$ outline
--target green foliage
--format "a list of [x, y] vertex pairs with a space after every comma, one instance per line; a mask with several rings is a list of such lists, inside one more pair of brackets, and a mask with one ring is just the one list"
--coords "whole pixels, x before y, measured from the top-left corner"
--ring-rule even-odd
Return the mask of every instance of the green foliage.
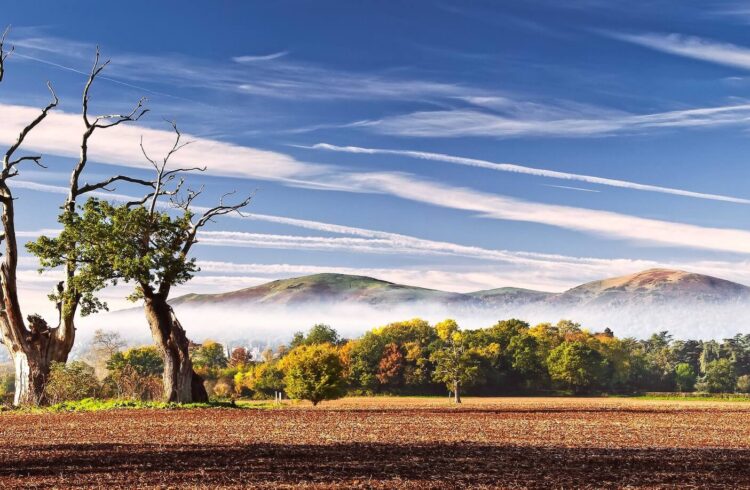
[[131, 400], [86, 398], [78, 401], [67, 401], [55, 404], [45, 408], [41, 411], [60, 412], [86, 412], [125, 409], [166, 409], [170, 410], [198, 408], [238, 408], [233, 403], [224, 402], [196, 403], [176, 403], [145, 401]]
[[278, 361], [271, 361], [255, 364], [249, 364], [235, 374], [234, 379], [234, 388], [236, 392], [242, 395], [260, 399], [266, 399], [273, 398], [276, 392], [284, 391], [284, 374], [280, 368]]
[[345, 394], [345, 385], [343, 375], [343, 367], [337, 349], [330, 344], [318, 344], [316, 345], [302, 345], [291, 350], [282, 360], [280, 364], [281, 369], [284, 373], [285, 391], [291, 398], [309, 400], [315, 405], [324, 400], [337, 399]]
[[436, 367], [433, 373], [433, 380], [445, 384], [448, 389], [457, 393], [462, 386], [473, 383], [479, 377], [479, 366], [478, 351], [469, 348], [466, 336], [459, 328], [454, 320], [449, 319], [439, 323], [435, 327], [439, 340], [436, 350], [432, 354], [430, 359]]
[[290, 350], [302, 345], [310, 345], [327, 344], [337, 345], [342, 341], [336, 330], [329, 326], [324, 324], [316, 324], [308, 331], [306, 335], [301, 332], [296, 332], [290, 344]]
[[191, 353], [191, 358], [194, 366], [199, 369], [217, 370], [227, 367], [228, 362], [223, 345], [210, 340], [205, 342]]
[[153, 400], [160, 399], [163, 393], [163, 384], [161, 378], [163, 370], [163, 361], [156, 346], [145, 346], [128, 349], [124, 352], [115, 352], [106, 363], [110, 374], [104, 379], [103, 386], [105, 395], [134, 400]]
[[680, 363], [675, 366], [675, 384], [679, 392], [689, 392], [693, 390], [697, 379], [697, 375], [692, 366], [687, 363]]
[[63, 363], [52, 363], [48, 380], [45, 389], [45, 394], [49, 402], [54, 404], [67, 400], [73, 401], [95, 396], [99, 393], [100, 389], [99, 383], [94, 373], [94, 368], [83, 362], [79, 361], [74, 361], [67, 364]]
[[0, 366], [0, 406], [7, 403], [8, 404], [12, 403], [15, 389], [15, 377], [12, 364]]
[[164, 368], [160, 352], [156, 346], [144, 346], [129, 349], [124, 352], [118, 352], [113, 355], [107, 363], [107, 368], [112, 372], [117, 372], [128, 366], [135, 370], [139, 374], [144, 376], [155, 375], [161, 375]]
[[552, 351], [547, 359], [548, 369], [552, 380], [559, 382], [571, 389], [575, 393], [582, 393], [591, 391], [601, 386], [604, 372], [604, 359], [600, 353], [581, 341], [564, 342]]
[[[120, 281], [133, 282], [139, 287], [146, 285], [156, 288], [165, 283], [171, 286], [185, 283], [198, 270], [194, 259], [186, 258], [181, 249], [189, 238], [191, 213], [187, 213], [174, 217], [168, 213], [155, 212], [152, 216], [144, 206], [113, 205], [106, 201], [91, 198], [75, 213], [64, 213], [59, 217], [64, 230], [55, 238], [42, 237], [35, 242], [28, 244], [27, 248], [39, 258], [43, 269], [52, 269], [63, 265], [71, 257], [79, 264], [79, 270], [73, 280], [73, 289], [83, 295], [81, 306], [83, 314], [91, 313], [107, 306], [97, 301], [94, 295], [108, 284], [116, 284]], [[130, 299], [138, 299], [142, 293], [138, 288]]]
[[718, 359], [707, 363], [705, 367], [705, 372], [696, 386], [698, 391], [712, 393], [726, 393], [733, 392], [736, 385], [737, 379], [733, 363], [728, 359]]

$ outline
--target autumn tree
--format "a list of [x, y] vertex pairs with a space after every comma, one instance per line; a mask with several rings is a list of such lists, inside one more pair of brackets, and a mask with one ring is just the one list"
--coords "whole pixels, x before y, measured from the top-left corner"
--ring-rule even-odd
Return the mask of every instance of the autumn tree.
[[[92, 197], [75, 212], [66, 214], [63, 229], [59, 236], [49, 240], [51, 251], [68, 251], [68, 254], [48, 253], [47, 267], [56, 267], [63, 261], [72, 260], [79, 265], [78, 272], [71, 279], [74, 286], [94, 293], [109, 284], [124, 282], [135, 285], [129, 300], [143, 300], [145, 314], [154, 340], [164, 359], [164, 395], [166, 401], [182, 403], [208, 400], [202, 378], [195, 373], [190, 355], [190, 342], [173, 309], [168, 302], [172, 288], [189, 281], [198, 270], [195, 260], [190, 254], [193, 246], [197, 241], [199, 230], [218, 216], [240, 211], [250, 203], [250, 196], [235, 204], [225, 204], [226, 194], [217, 205], [209, 208], [197, 217], [193, 211], [193, 204], [203, 191], [188, 190], [181, 194], [183, 179], [177, 179], [180, 174], [192, 171], [202, 171], [206, 168], [167, 168], [171, 157], [188, 143], [180, 141], [182, 136], [176, 125], [171, 123], [176, 136], [174, 144], [161, 160], [150, 158], [141, 141], [141, 148], [145, 157], [155, 170], [156, 176], [150, 183], [151, 189], [144, 197], [124, 204], [115, 205]], [[169, 202], [159, 202], [166, 196], [170, 197]], [[161, 211], [162, 207], [171, 207], [171, 211]]]
[[232, 350], [230, 356], [228, 360], [228, 366], [232, 368], [240, 368], [252, 362], [252, 356], [245, 347], [237, 347]]
[[403, 374], [405, 366], [405, 358], [397, 343], [389, 343], [384, 350], [378, 368], [377, 378], [381, 385], [395, 387], [400, 385], [403, 378]]
[[461, 331], [454, 320], [449, 319], [439, 323], [435, 327], [439, 340], [439, 347], [431, 354], [431, 361], [436, 365], [433, 374], [433, 380], [443, 383], [454, 393], [454, 403], [461, 403], [461, 391], [463, 386], [472, 382], [479, 376], [479, 362], [475, 352], [469, 348], [465, 333]]
[[280, 362], [280, 367], [284, 374], [285, 391], [292, 398], [312, 401], [314, 406], [322, 401], [339, 398], [345, 394], [345, 384], [343, 376], [343, 365], [336, 348], [330, 344], [301, 345], [291, 350]]

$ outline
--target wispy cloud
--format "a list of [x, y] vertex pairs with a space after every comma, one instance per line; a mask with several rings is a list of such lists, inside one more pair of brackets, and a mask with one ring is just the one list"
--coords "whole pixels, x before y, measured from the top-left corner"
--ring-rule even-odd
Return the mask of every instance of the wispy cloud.
[[619, 40], [635, 44], [654, 50], [679, 56], [742, 69], [750, 71], [750, 48], [716, 41], [699, 37], [672, 33], [668, 34], [656, 33], [632, 34], [607, 32], [608, 36]]
[[[611, 239], [622, 239], [646, 244], [750, 253], [750, 231], [714, 228], [644, 218], [612, 212], [532, 202], [429, 181], [406, 173], [383, 172], [355, 173], [339, 168], [304, 163], [282, 153], [271, 152], [204, 139], [196, 139], [195, 143], [187, 147], [175, 160], [176, 165], [194, 166], [208, 164], [210, 173], [253, 179], [274, 180], [293, 185], [305, 185], [341, 191], [381, 193], [420, 203], [472, 212], [488, 218], [536, 223], [592, 234]], [[114, 130], [105, 132], [92, 147], [96, 161], [141, 167], [136, 144], [140, 135], [144, 133], [148, 148], [166, 148], [172, 143], [172, 134], [167, 131], [145, 129], [137, 126], [119, 126]], [[50, 116], [29, 139], [28, 146], [37, 150], [65, 156], [74, 156], [80, 121], [76, 116], [62, 113]], [[0, 120], [0, 143], [9, 143], [25, 121], [37, 113], [33, 108], [5, 105], [0, 108], [7, 117]], [[30, 184], [36, 190], [59, 193], [60, 189], [53, 186]]]
[[[327, 170], [324, 166], [300, 162], [287, 155], [184, 134], [185, 140], [193, 142], [174, 156], [174, 164], [179, 166], [196, 167], [208, 165], [212, 174], [266, 180], [300, 180], [307, 176], [323, 173]], [[148, 169], [149, 165], [140, 153], [138, 141], [143, 137], [145, 148], [154, 155], [164, 154], [173, 143], [175, 134], [171, 131], [154, 129], [136, 125], [121, 125], [97, 135], [90, 143], [91, 158], [99, 162]], [[25, 143], [25, 148], [66, 157], [77, 157], [79, 150], [77, 146], [83, 129], [83, 124], [80, 115], [58, 111], [52, 113], [30, 134]], [[5, 104], [0, 104], [0, 111], [4, 115], [0, 120], [0, 144], [11, 145], [20, 130], [38, 114], [38, 108]]]
[[[113, 81], [152, 86], [176, 85], [283, 99], [385, 99], [407, 100], [466, 96], [470, 94], [479, 94], [483, 91], [455, 84], [425, 80], [415, 77], [347, 71], [291, 59], [287, 50], [265, 55], [245, 55], [235, 57], [225, 62], [191, 57], [176, 53], [159, 55], [134, 53], [111, 53], [114, 61], [108, 70]], [[20, 54], [28, 59], [57, 66], [63, 69], [81, 72], [87, 69], [94, 51], [94, 45], [48, 35], [32, 29], [24, 36], [24, 31], [18, 32], [20, 38], [13, 40]]]
[[547, 187], [578, 191], [583, 192], [599, 193], [601, 191], [597, 190], [584, 188], [570, 186], [566, 186], [549, 184], [540, 184], [543, 186]]
[[743, 253], [750, 253], [750, 232], [738, 229], [708, 227], [639, 217], [606, 211], [532, 202], [505, 196], [481, 192], [472, 189], [448, 186], [440, 183], [416, 179], [408, 174], [384, 173], [352, 174], [346, 177], [347, 181], [360, 188], [392, 195], [405, 199], [436, 206], [473, 212], [486, 218], [537, 223], [572, 230], [603, 237], [661, 246], [673, 246]]
[[261, 61], [268, 61], [277, 59], [285, 56], [290, 53], [287, 51], [281, 51], [265, 55], [246, 55], [234, 57], [233, 56], [232, 60], [238, 63], [251, 63]]
[[[378, 154], [404, 156], [419, 159], [444, 162], [505, 172], [518, 173], [565, 180], [579, 181], [594, 184], [644, 191], [663, 193], [682, 196], [744, 204], [750, 204], [750, 200], [736, 197], [698, 192], [615, 179], [530, 167], [511, 163], [499, 163], [483, 160], [430, 152], [368, 148], [349, 146], [338, 146], [325, 143], [319, 143], [307, 148], [359, 154]], [[577, 189], [582, 190], [591, 191], [591, 189]]]
[[500, 138], [523, 137], [581, 137], [604, 136], [619, 133], [637, 133], [652, 129], [689, 128], [701, 128], [734, 125], [747, 125], [750, 120], [750, 104], [733, 104], [729, 105], [635, 115], [630, 115], [549, 119], [491, 113], [469, 108], [429, 111], [421, 111], [387, 117], [357, 125], [378, 133], [400, 136], [419, 137], [488, 137]]

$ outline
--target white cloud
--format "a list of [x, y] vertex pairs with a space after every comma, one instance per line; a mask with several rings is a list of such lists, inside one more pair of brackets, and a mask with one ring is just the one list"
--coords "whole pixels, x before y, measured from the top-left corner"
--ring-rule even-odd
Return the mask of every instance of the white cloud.
[[[184, 134], [184, 141], [194, 141], [173, 156], [173, 165], [190, 167], [207, 166], [212, 174], [266, 180], [300, 180], [308, 176], [322, 173], [326, 170], [324, 166], [300, 162], [285, 154], [242, 146]], [[165, 154], [175, 141], [173, 131], [152, 129], [136, 125], [121, 125], [95, 134], [90, 143], [90, 158], [99, 162], [137, 168], [152, 169], [140, 151], [139, 142], [142, 135], [147, 151], [155, 157]], [[24, 148], [36, 151], [74, 158], [78, 156], [80, 138], [84, 127], [80, 115], [57, 111], [50, 114], [26, 139]], [[0, 104], [0, 144], [11, 145], [22, 128], [38, 114], [38, 109], [25, 106]]]
[[238, 63], [251, 63], [261, 61], [268, 61], [280, 58], [285, 56], [290, 53], [287, 51], [281, 51], [265, 55], [246, 55], [234, 57], [233, 56], [232, 60]]
[[502, 138], [532, 136], [578, 137], [604, 136], [616, 133], [627, 132], [633, 133], [655, 128], [692, 128], [747, 124], [750, 120], [750, 104], [735, 104], [731, 105], [654, 113], [650, 114], [591, 117], [573, 117], [550, 119], [488, 113], [469, 108], [416, 112], [392, 116], [358, 125], [379, 133], [402, 136], [419, 137], [491, 137]]
[[[456, 84], [427, 81], [408, 77], [384, 76], [375, 73], [343, 71], [290, 59], [286, 51], [263, 55], [238, 56], [225, 62], [185, 56], [180, 54], [158, 55], [147, 55], [136, 53], [114, 53], [107, 77], [117, 83], [133, 83], [168, 86], [177, 85], [281, 99], [370, 99], [383, 98], [399, 100], [430, 99], [480, 94], [484, 92]], [[53, 65], [80, 73], [87, 69], [95, 50], [95, 46], [63, 38], [48, 36], [38, 29], [17, 31], [20, 37], [13, 40], [20, 58]]]
[[729, 43], [724, 43], [693, 36], [688, 36], [675, 33], [666, 34], [656, 33], [635, 34], [613, 33], [607, 33], [610, 37], [658, 51], [684, 57], [705, 61], [716, 64], [734, 67], [746, 70], [750, 69], [750, 48], [739, 46]]
[[466, 188], [459, 188], [413, 178], [409, 174], [383, 173], [353, 174], [341, 177], [355, 186], [400, 197], [405, 199], [437, 206], [474, 212], [488, 218], [536, 223], [583, 232], [599, 236], [655, 245], [685, 247], [743, 253], [750, 253], [750, 232], [737, 229], [708, 227], [644, 218], [612, 212], [532, 202], [500, 195], [486, 193]]
[[[686, 190], [594, 176], [536, 168], [510, 163], [499, 163], [476, 159], [430, 152], [366, 148], [350, 146], [338, 146], [325, 143], [319, 143], [309, 148], [351, 153], [397, 155], [433, 161], [438, 161], [499, 171], [524, 174], [566, 180], [580, 181], [594, 184], [638, 190], [656, 192], [705, 199], [745, 204], [750, 204], [750, 200], [736, 197], [696, 192]], [[591, 189], [575, 189], [589, 191]]]
[[[320, 188], [354, 192], [382, 193], [417, 202], [478, 213], [485, 217], [542, 224], [596, 235], [612, 239], [621, 239], [656, 245], [750, 253], [750, 232], [734, 229], [723, 229], [643, 218], [606, 211], [538, 203], [431, 182], [409, 174], [389, 172], [353, 173], [332, 167], [301, 162], [288, 155], [195, 137], [194, 142], [176, 155], [174, 164], [184, 166], [208, 166], [210, 174], [285, 182], [289, 185], [309, 185]], [[135, 125], [122, 125], [96, 135], [92, 144], [92, 159], [105, 163], [142, 167], [137, 143], [142, 133], [149, 151], [160, 154], [173, 143], [172, 132], [145, 128]], [[76, 146], [80, 133], [81, 118], [72, 114], [59, 113], [49, 116], [28, 139], [27, 148], [63, 156], [76, 156]], [[20, 106], [0, 105], [4, 117], [0, 119], [0, 144], [10, 144], [24, 123], [36, 114], [36, 109]], [[18, 186], [46, 192], [65, 192], [62, 187], [24, 182]], [[275, 217], [277, 221], [295, 225], [295, 219]], [[683, 113], [713, 113], [712, 109], [683, 111]], [[113, 199], [130, 199], [126, 196], [109, 195]], [[306, 225], [300, 220], [296, 220], [296, 225]], [[256, 215], [253, 219], [263, 219]]]

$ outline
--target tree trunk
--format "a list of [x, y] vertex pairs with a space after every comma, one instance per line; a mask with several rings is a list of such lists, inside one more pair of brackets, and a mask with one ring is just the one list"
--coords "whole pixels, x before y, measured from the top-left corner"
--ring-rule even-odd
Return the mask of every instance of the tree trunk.
[[145, 299], [145, 313], [150, 326], [153, 338], [161, 351], [164, 364], [163, 384], [165, 401], [178, 403], [207, 402], [208, 396], [201, 377], [195, 373], [189, 355], [189, 341], [184, 330], [177, 319], [171, 307], [161, 295], [155, 294]]
[[458, 404], [463, 403], [461, 402], [460, 391], [460, 385], [458, 381], [454, 381], [454, 402]]
[[15, 368], [15, 386], [14, 405], [43, 405], [46, 401], [44, 390], [50, 371], [52, 362], [66, 362], [71, 347], [64, 336], [58, 336], [59, 328], [50, 329], [47, 323], [39, 316], [33, 315], [28, 318], [29, 325], [27, 330], [24, 326], [21, 336], [6, 337], [5, 342], [9, 349]]

